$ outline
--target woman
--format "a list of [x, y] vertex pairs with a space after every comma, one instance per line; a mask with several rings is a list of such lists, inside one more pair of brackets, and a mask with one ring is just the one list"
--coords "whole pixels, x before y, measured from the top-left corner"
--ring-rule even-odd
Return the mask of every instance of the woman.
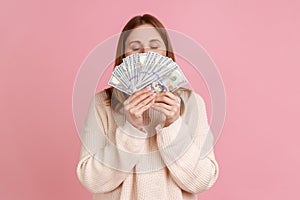
[[[166, 91], [158, 93], [150, 89], [142, 89], [129, 96], [114, 88], [109, 88], [96, 94], [91, 104], [84, 129], [84, 139], [77, 168], [77, 176], [81, 183], [94, 194], [94, 199], [121, 199], [128, 200], [143, 199], [147, 200], [152, 199], [174, 200], [178, 199], [197, 199], [197, 193], [207, 190], [214, 184], [217, 179], [219, 171], [213, 150], [204, 158], [198, 159], [209, 133], [209, 127], [206, 114], [205, 104], [201, 96], [187, 89], [180, 88], [173, 92]], [[115, 66], [121, 64], [123, 58], [132, 54], [153, 51], [165, 56], [169, 57], [175, 61], [172, 46], [164, 26], [154, 16], [146, 15], [133, 17], [126, 25], [123, 30], [118, 43]], [[153, 152], [157, 153], [155, 157], [148, 157], [136, 156], [137, 154], [146, 155]], [[99, 139], [100, 132], [104, 134], [108, 141]], [[114, 145], [118, 150], [112, 150]]]

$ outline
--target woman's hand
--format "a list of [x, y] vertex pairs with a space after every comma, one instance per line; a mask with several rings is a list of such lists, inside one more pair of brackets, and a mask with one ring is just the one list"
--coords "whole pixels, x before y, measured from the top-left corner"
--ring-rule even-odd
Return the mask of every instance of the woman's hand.
[[126, 118], [133, 126], [139, 129], [140, 129], [147, 124], [147, 123], [144, 116], [143, 117], [144, 112], [150, 108], [154, 103], [155, 98], [156, 94], [151, 90], [146, 88], [146, 89], [141, 90], [134, 93], [130, 96], [124, 101], [124, 107]]
[[152, 108], [165, 114], [166, 118], [166, 120], [164, 126], [166, 127], [168, 126], [178, 119], [180, 115], [180, 98], [176, 96], [170, 92], [162, 92], [157, 95], [155, 99], [155, 103], [153, 107], [152, 105]]

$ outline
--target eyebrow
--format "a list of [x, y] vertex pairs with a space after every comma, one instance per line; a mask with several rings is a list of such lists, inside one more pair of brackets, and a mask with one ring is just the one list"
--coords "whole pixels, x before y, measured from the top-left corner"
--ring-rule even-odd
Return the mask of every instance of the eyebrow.
[[157, 39], [153, 39], [149, 41], [152, 42], [157, 42], [161, 43], [161, 41]]
[[132, 41], [127, 44], [129, 45], [133, 43], [142, 43], [139, 41], [134, 40], [136, 41]]

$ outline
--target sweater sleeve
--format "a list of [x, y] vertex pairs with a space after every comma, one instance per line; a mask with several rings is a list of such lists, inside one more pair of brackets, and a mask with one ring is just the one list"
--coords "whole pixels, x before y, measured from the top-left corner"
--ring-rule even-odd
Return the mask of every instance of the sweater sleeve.
[[[79, 162], [76, 169], [77, 176], [82, 185], [88, 190], [93, 193], [103, 193], [111, 191], [117, 188], [126, 178], [132, 171], [137, 162], [137, 157], [131, 155], [140, 151], [144, 145], [145, 140], [144, 138], [146, 134], [127, 123], [123, 126], [117, 128], [115, 133], [117, 138], [116, 145], [112, 144], [107, 138], [107, 132], [110, 125], [108, 119], [110, 117], [104, 104], [104, 99], [100, 96], [95, 96], [91, 102], [85, 122], [84, 128], [80, 135], [82, 143]], [[127, 133], [131, 133], [133, 136]]]
[[[206, 190], [213, 186], [217, 179], [219, 172], [218, 165], [214, 154], [213, 149], [203, 158], [200, 156], [206, 148], [212, 147], [212, 137], [207, 120], [205, 104], [204, 100], [199, 95], [195, 94], [193, 96], [195, 101], [188, 102], [186, 106], [187, 110], [184, 112], [187, 112], [189, 116], [187, 120], [189, 122], [187, 125], [185, 118], [180, 117], [168, 127], [161, 128], [157, 127], [157, 137], [158, 147], [161, 155], [168, 168], [173, 179], [182, 189], [191, 193], [198, 193]], [[198, 105], [196, 110], [194, 105]]]

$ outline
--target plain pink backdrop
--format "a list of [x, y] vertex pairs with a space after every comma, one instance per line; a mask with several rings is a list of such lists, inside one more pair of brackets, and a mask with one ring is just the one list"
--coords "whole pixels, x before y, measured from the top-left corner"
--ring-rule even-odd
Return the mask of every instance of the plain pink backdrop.
[[[85, 1], [81, 0], [47, 1], [30, 0], [26, 1], [9, 0], [0, 2], [0, 64], [1, 68], [0, 79], [1, 90], [0, 95], [1, 129], [0, 152], [0, 199], [44, 200], [61, 199], [83, 200], [92, 199], [92, 195], [78, 182], [75, 171], [79, 157], [80, 141], [74, 124], [72, 112], [72, 93], [77, 71], [85, 58], [94, 47], [108, 37], [119, 32], [130, 18], [138, 14], [150, 13], [158, 17], [167, 28], [177, 30], [192, 37], [204, 47], [217, 65], [224, 81], [227, 97], [227, 112], [225, 125], [215, 147], [215, 152], [220, 168], [220, 176], [213, 188], [199, 195], [199, 199], [214, 200], [226, 199], [235, 200], [270, 199], [274, 200], [291, 199], [299, 199], [300, 169], [299, 151], [300, 143], [299, 129], [300, 101], [299, 75], [300, 29], [300, 3], [296, 0], [280, 1], [276, 0], [220, 1], [163, 1], [159, 0], [145, 1]], [[205, 95], [206, 102], [210, 101], [209, 96]]]

